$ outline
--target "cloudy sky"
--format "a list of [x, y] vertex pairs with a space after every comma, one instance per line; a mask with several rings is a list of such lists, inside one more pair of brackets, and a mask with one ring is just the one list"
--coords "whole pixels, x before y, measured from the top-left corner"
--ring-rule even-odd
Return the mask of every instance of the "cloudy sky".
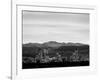
[[82, 14], [76, 13], [62, 13], [46, 12], [41, 12], [23, 11], [23, 39], [23, 43], [28, 43], [32, 42], [30, 43], [38, 42], [40, 43], [50, 41], [64, 42], [68, 43], [66, 42], [84, 43], [88, 44], [89, 42], [89, 14], [84, 14], [80, 13]]

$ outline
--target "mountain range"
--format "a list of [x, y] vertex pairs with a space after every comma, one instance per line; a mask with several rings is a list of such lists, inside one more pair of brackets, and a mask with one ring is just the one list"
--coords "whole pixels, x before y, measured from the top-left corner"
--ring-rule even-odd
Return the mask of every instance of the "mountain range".
[[49, 42], [39, 43], [29, 43], [23, 44], [23, 47], [55, 47], [68, 46], [80, 46], [89, 45], [87, 44], [80, 43], [76, 43], [68, 42], [69, 43], [61, 42], [63, 43], [59, 42], [53, 41], [47, 41]]

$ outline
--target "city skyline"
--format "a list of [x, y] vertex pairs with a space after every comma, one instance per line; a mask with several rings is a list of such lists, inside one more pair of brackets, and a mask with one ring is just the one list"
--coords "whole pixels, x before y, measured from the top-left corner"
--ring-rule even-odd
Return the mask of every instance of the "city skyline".
[[46, 12], [42, 12], [34, 11], [36, 12], [28, 11], [23, 11], [23, 24], [22, 22], [23, 26], [23, 43], [42, 43], [50, 41], [64, 42], [66, 43], [70, 42], [77, 43], [82, 43], [89, 44], [89, 14], [75, 13], [58, 13]]

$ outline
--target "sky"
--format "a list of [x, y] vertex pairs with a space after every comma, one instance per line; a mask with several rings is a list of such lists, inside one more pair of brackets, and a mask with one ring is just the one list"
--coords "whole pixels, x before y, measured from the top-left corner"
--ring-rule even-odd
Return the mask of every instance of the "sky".
[[65, 42], [68, 43], [66, 42], [82, 43], [89, 44], [89, 14], [83, 13], [59, 13], [51, 12], [35, 11], [23, 11], [22, 15], [23, 17], [23, 23], [22, 21], [23, 27], [23, 43], [41, 43], [49, 41]]

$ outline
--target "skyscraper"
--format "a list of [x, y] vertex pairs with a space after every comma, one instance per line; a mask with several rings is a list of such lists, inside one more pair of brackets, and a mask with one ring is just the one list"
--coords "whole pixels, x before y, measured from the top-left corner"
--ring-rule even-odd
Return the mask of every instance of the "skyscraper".
[[70, 60], [73, 61], [79, 61], [79, 54], [78, 50], [79, 49], [75, 50], [75, 53], [74, 51], [71, 57], [70, 55]]

